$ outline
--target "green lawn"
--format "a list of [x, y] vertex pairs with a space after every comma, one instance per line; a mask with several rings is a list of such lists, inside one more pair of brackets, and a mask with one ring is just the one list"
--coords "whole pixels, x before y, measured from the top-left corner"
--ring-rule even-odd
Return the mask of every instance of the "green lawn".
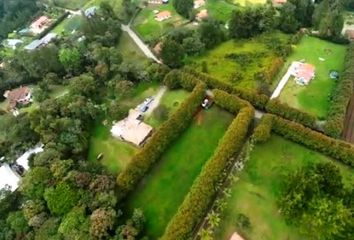
[[141, 208], [144, 212], [147, 222], [145, 226], [146, 234], [152, 239], [158, 239], [162, 234], [171, 217], [175, 214], [179, 206], [188, 192], [194, 180], [198, 175], [202, 167], [205, 163], [212, 155], [220, 139], [231, 122], [234, 116], [226, 112], [215, 106], [213, 106], [210, 110], [201, 112], [200, 115], [191, 125], [172, 145], [165, 153], [149, 174], [144, 179], [127, 200], [127, 208], [129, 213], [134, 208]]
[[210, 16], [218, 20], [225, 22], [225, 23], [229, 21], [227, 20], [230, 20], [232, 12], [236, 7], [236, 6], [229, 3], [223, 0], [207, 0], [206, 3], [205, 7], [199, 8], [201, 9], [206, 8], [208, 11], [209, 16]]
[[55, 5], [64, 8], [66, 8], [74, 10], [79, 9], [86, 4], [90, 0], [55, 0], [53, 1]]
[[53, 32], [58, 33], [56, 34], [61, 34], [66, 33], [64, 34], [70, 35], [73, 30], [77, 31], [80, 27], [82, 23], [83, 19], [82, 16], [79, 16], [75, 15], [62, 21], [58, 26], [54, 28]]
[[[343, 71], [344, 59], [346, 49], [346, 45], [340, 45], [328, 42], [314, 37], [304, 36], [300, 43], [296, 47], [295, 45], [294, 53], [290, 55], [284, 67], [283, 73], [289, 67], [292, 61], [298, 61], [303, 59], [308, 63], [313, 64], [316, 68], [316, 76], [314, 80], [312, 80], [308, 86], [300, 86], [290, 79], [280, 95], [280, 100], [287, 103], [291, 106], [315, 115], [322, 119], [326, 118], [330, 102], [329, 101], [329, 97], [335, 85], [335, 81], [329, 78], [329, 71], [332, 70]], [[326, 61], [320, 61], [319, 58], [324, 58]]]
[[[167, 90], [161, 99], [160, 104], [161, 105], [165, 106], [168, 110], [168, 114], [171, 115], [188, 96], [189, 94], [190, 93], [186, 91], [181, 89], [180, 90], [176, 90], [170, 91], [172, 90]], [[154, 112], [152, 114], [144, 119], [144, 123], [145, 122], [154, 127], [157, 127], [163, 123], [164, 122], [158, 119], [154, 116]]]
[[232, 0], [233, 3], [238, 4], [242, 6], [252, 5], [255, 4], [264, 4], [268, 1], [264, 0]]
[[[221, 44], [213, 49], [199, 56], [191, 57], [187, 58], [186, 62], [192, 67], [201, 71], [203, 62], [207, 62], [208, 74], [221, 80], [243, 88], [254, 89], [257, 87], [257, 83], [254, 77], [255, 74], [268, 68], [272, 64], [272, 60], [275, 58], [275, 54], [270, 50], [267, 47], [263, 40], [263, 38], [270, 36], [278, 38], [282, 40], [286, 38], [286, 35], [278, 33], [270, 33], [270, 34], [261, 36], [248, 40], [230, 40]], [[252, 62], [245, 64], [226, 57], [230, 54], [252, 54]], [[241, 75], [238, 79], [235, 74]]]
[[[188, 20], [183, 19], [175, 10], [173, 6], [171, 0], [168, 4], [156, 5], [150, 5], [141, 10], [141, 11], [137, 16], [134, 21], [133, 26], [134, 30], [142, 37], [144, 41], [150, 41], [158, 38], [166, 33], [171, 30], [185, 22]], [[172, 16], [170, 19], [165, 20], [161, 22], [155, 20], [155, 15], [154, 10], [164, 11], [165, 10], [170, 11]]]
[[125, 61], [129, 62], [138, 63], [144, 63], [148, 61], [148, 59], [145, 55], [140, 49], [129, 36], [126, 32], [123, 32], [118, 45], [118, 49], [122, 55]]
[[[256, 146], [251, 154], [250, 159], [246, 164], [245, 169], [239, 174], [239, 179], [232, 187], [231, 197], [229, 198], [227, 207], [221, 218], [221, 225], [216, 234], [215, 239], [229, 239], [234, 230], [240, 233], [247, 239], [258, 240], [288, 239], [286, 240], [300, 240], [305, 239], [295, 228], [286, 224], [279, 212], [277, 205], [277, 199], [279, 195], [283, 177], [301, 167], [311, 163], [330, 161], [339, 166], [344, 178], [345, 184], [353, 184], [354, 178], [353, 170], [318, 153], [276, 135], [274, 135], [266, 143]], [[236, 229], [236, 221], [235, 216], [240, 213], [244, 214], [250, 218], [252, 230]]]

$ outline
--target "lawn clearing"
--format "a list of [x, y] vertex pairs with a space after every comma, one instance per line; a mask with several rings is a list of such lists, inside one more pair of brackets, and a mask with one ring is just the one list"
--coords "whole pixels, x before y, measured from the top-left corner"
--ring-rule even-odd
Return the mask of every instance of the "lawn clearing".
[[[330, 102], [329, 97], [336, 83], [335, 80], [330, 79], [329, 74], [330, 70], [336, 70], [341, 73], [343, 71], [344, 63], [344, 58], [346, 50], [346, 45], [340, 45], [325, 41], [314, 37], [304, 36], [298, 45], [296, 45], [293, 53], [289, 57], [284, 67], [286, 69], [289, 67], [292, 61], [296, 61], [304, 59], [306, 62], [314, 65], [316, 69], [315, 78], [310, 82], [308, 86], [299, 86], [291, 79], [290, 79], [279, 97], [281, 101], [301, 110], [315, 115], [321, 119], [326, 118]], [[324, 58], [326, 61], [320, 61], [319, 58]]]
[[149, 60], [141, 50], [129, 36], [127, 32], [122, 32], [122, 35], [119, 41], [119, 43], [117, 49], [119, 50], [123, 57], [126, 62], [139, 63], [145, 63]]
[[[141, 10], [137, 16], [134, 20], [133, 24], [133, 28], [142, 39], [146, 42], [153, 41], [151, 40], [157, 39], [171, 30], [180, 25], [188, 21], [179, 15], [175, 10], [171, 1], [167, 4], [153, 5], [149, 5]], [[155, 15], [154, 10], [163, 11], [167, 10], [171, 12], [172, 17], [166, 20], [160, 22], [155, 19]]]
[[59, 25], [54, 28], [53, 32], [57, 33], [58, 34], [70, 34], [74, 31], [77, 31], [81, 26], [83, 21], [83, 17], [78, 15], [71, 15], [71, 17], [69, 17], [63, 20]]
[[[223, 81], [233, 84], [233, 85], [249, 89], [257, 89], [257, 82], [255, 79], [255, 74], [264, 71], [269, 68], [276, 56], [270, 49], [269, 50], [263, 40], [267, 37], [275, 37], [283, 40], [287, 38], [286, 34], [274, 33], [269, 33], [271, 34], [264, 35], [248, 40], [230, 40], [221, 44], [213, 49], [199, 56], [191, 57], [187, 58], [186, 61], [190, 66], [201, 71], [203, 62], [207, 63], [208, 74]], [[238, 60], [233, 60], [227, 56], [231, 54], [240, 55], [246, 55], [250, 58], [250, 62], [246, 64]]]
[[[162, 97], [159, 105], [165, 106], [168, 110], [168, 115], [171, 115], [174, 111], [178, 109], [179, 105], [188, 97], [190, 93], [186, 90], [180, 89], [181, 90], [176, 90], [170, 91], [172, 90], [167, 90]], [[157, 127], [163, 123], [160, 119], [156, 118], [154, 112], [150, 115], [150, 116], [144, 119], [144, 122], [154, 127]]]
[[268, 1], [266, 0], [233, 0], [231, 1], [235, 4], [238, 4], [242, 6], [247, 6], [257, 4], [264, 4]]
[[236, 9], [236, 6], [229, 3], [223, 0], [207, 0], [206, 3], [205, 7], [203, 7], [200, 9], [206, 8], [208, 11], [209, 16], [210, 16], [218, 20], [225, 22], [225, 23], [229, 21], [233, 10]]
[[56, 6], [73, 10], [75, 10], [79, 9], [83, 6], [89, 1], [87, 0], [55, 0], [53, 1]]
[[152, 239], [156, 239], [163, 234], [164, 229], [171, 218], [176, 212], [190, 188], [205, 162], [211, 157], [218, 143], [234, 117], [233, 115], [213, 105], [213, 107], [206, 111], [202, 110], [199, 115], [191, 125], [170, 147], [148, 175], [144, 179], [127, 200], [127, 208], [129, 213], [135, 208], [141, 208], [147, 220], [145, 228], [148, 236]]
[[[277, 205], [277, 201], [280, 191], [283, 177], [308, 164], [329, 161], [336, 164], [340, 169], [343, 176], [345, 184], [353, 184], [354, 180], [353, 170], [321, 154], [306, 148], [274, 134], [266, 143], [260, 145], [256, 145], [244, 169], [239, 176], [239, 180], [231, 187], [231, 197], [227, 200], [228, 204], [226, 209], [221, 217], [221, 225], [215, 236], [215, 239], [229, 239], [234, 231], [241, 233], [246, 239], [259, 240], [268, 240], [279, 239], [298, 240], [306, 239], [300, 234], [296, 228], [286, 224], [279, 212]], [[249, 217], [251, 224], [252, 230], [236, 229], [236, 215], [241, 213]]]

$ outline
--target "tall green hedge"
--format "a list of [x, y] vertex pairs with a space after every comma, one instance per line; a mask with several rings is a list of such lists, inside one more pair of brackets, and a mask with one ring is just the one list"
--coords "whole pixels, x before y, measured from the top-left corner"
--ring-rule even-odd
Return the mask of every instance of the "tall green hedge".
[[169, 119], [160, 126], [143, 147], [132, 159], [124, 171], [119, 174], [117, 181], [118, 186], [123, 197], [134, 188], [137, 183], [141, 180], [151, 167], [162, 155], [164, 151], [168, 148], [172, 141], [176, 139], [189, 125], [197, 109], [205, 95], [206, 85], [200, 81], [195, 87], [193, 91], [190, 95], [181, 105], [174, 114], [169, 117]]
[[255, 129], [252, 135], [252, 140], [256, 143], [263, 143], [267, 141], [270, 138], [272, 129], [273, 119], [273, 115], [269, 114], [264, 114], [260, 122], [256, 128]]
[[229, 94], [224, 91], [216, 89], [215, 89], [211, 92], [213, 92], [214, 98], [215, 103], [221, 107], [221, 108], [225, 109], [230, 112], [236, 114], [241, 109], [245, 107], [252, 107], [249, 102], [245, 101], [234, 95]]
[[327, 135], [334, 137], [340, 137], [344, 127], [344, 123], [346, 115], [347, 109], [348, 104], [353, 94], [354, 82], [354, 42], [348, 48], [345, 60], [345, 69], [343, 74], [340, 78], [332, 94], [332, 98], [328, 114], [328, 118], [324, 127], [324, 130]]
[[[222, 174], [232, 163], [234, 158], [241, 150], [244, 144], [250, 124], [252, 123], [254, 115], [254, 108], [250, 106], [241, 109], [221, 140], [214, 154], [207, 162], [204, 166], [200, 174], [193, 184], [189, 193], [188, 193], [179, 209], [169, 223], [161, 240], [183, 240], [188, 239], [192, 236], [195, 229], [207, 212], [217, 192], [217, 184], [224, 180]], [[234, 105], [228, 108], [233, 109]], [[219, 99], [219, 103], [224, 101]]]

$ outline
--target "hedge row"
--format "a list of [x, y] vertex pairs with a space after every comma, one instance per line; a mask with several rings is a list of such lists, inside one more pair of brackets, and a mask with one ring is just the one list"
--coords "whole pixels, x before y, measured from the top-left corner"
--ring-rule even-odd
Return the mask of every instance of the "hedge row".
[[303, 112], [297, 109], [291, 107], [286, 104], [282, 103], [279, 100], [273, 99], [269, 101], [268, 102], [266, 106], [266, 111], [280, 116], [289, 120], [295, 121], [300, 123], [308, 127], [315, 129], [316, 127], [316, 120], [317, 120], [315, 116], [308, 113]]
[[225, 109], [230, 112], [234, 114], [238, 113], [240, 109], [244, 108], [245, 107], [252, 107], [249, 102], [245, 101], [234, 95], [229, 94], [224, 91], [216, 89], [213, 90], [214, 99], [215, 103], [221, 107], [221, 108]]
[[161, 240], [184, 240], [190, 238], [198, 225], [207, 212], [217, 192], [217, 186], [223, 179], [223, 171], [232, 164], [233, 158], [236, 155], [241, 151], [245, 141], [249, 127], [253, 119], [254, 113], [254, 109], [251, 107], [247, 107], [241, 109], [221, 140], [214, 154], [207, 162], [204, 166], [200, 174], [193, 184], [189, 193], [188, 193], [179, 209], [169, 223]]
[[272, 130], [276, 133], [290, 140], [322, 153], [333, 158], [341, 161], [345, 164], [354, 167], [354, 146], [346, 142], [329, 137], [321, 133], [312, 130], [300, 124], [273, 115], [272, 124]]
[[277, 58], [273, 59], [271, 66], [264, 72], [265, 74], [265, 79], [267, 83], [271, 84], [273, 81], [275, 77], [284, 65], [284, 61], [282, 57], [275, 57]]
[[346, 115], [348, 105], [351, 97], [353, 93], [354, 81], [354, 43], [352, 43], [348, 49], [345, 60], [345, 69], [343, 75], [339, 80], [332, 94], [332, 98], [328, 114], [328, 118], [324, 127], [324, 130], [327, 135], [334, 137], [340, 137], [344, 127], [344, 122]]
[[235, 87], [230, 84], [223, 82], [203, 73], [201, 73], [189, 67], [185, 67], [183, 70], [182, 77], [188, 77], [188, 75], [192, 75], [198, 79], [206, 83], [209, 88], [215, 89], [219, 89], [227, 92], [231, 94], [234, 94], [243, 99], [248, 101], [249, 102], [254, 106], [259, 109], [263, 110], [268, 100], [267, 96], [263, 94], [258, 94], [257, 92], [250, 90], [246, 90], [241, 88]]
[[272, 129], [273, 121], [273, 115], [269, 114], [264, 114], [259, 124], [258, 125], [254, 130], [253, 134], [252, 135], [252, 140], [256, 143], [263, 143], [267, 141], [270, 138]]
[[197, 109], [205, 95], [206, 85], [200, 81], [190, 95], [181, 105], [175, 113], [169, 117], [169, 119], [160, 126], [143, 147], [132, 159], [124, 171], [119, 174], [117, 181], [118, 186], [123, 197], [134, 188], [137, 183], [141, 180], [151, 167], [162, 155], [172, 142], [174, 140], [188, 127]]

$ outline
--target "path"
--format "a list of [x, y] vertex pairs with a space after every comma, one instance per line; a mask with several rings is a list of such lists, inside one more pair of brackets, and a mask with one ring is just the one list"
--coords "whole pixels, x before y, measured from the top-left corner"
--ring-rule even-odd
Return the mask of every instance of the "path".
[[138, 46], [148, 58], [152, 59], [156, 62], [160, 64], [161, 64], [161, 61], [157, 59], [157, 58], [151, 51], [147, 45], [140, 39], [136, 33], [132, 30], [131, 29], [129, 25], [126, 25], [122, 24], [121, 26], [122, 30], [128, 33], [128, 34], [132, 39]]
[[164, 86], [163, 87], [162, 86], [154, 97], [153, 95], [154, 99], [149, 106], [149, 108], [145, 113], [144, 115], [147, 117], [151, 115], [154, 110], [155, 109], [159, 106], [161, 99], [167, 90], [167, 88], [168, 87]]
[[282, 90], [285, 86], [291, 76], [291, 74], [293, 70], [297, 64], [296, 62], [293, 62], [286, 73], [282, 78], [279, 83], [277, 87], [274, 91], [271, 97], [269, 98], [271, 99], [275, 98], [279, 96]]

